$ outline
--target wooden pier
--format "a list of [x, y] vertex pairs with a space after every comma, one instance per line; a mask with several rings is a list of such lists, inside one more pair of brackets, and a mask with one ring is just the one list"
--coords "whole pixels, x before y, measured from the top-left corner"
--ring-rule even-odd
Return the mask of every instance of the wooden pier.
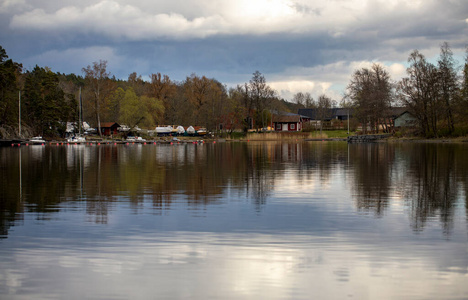
[[392, 135], [388, 134], [375, 134], [373, 135], [360, 135], [350, 136], [347, 138], [347, 142], [350, 143], [370, 143], [375, 142], [389, 138]]

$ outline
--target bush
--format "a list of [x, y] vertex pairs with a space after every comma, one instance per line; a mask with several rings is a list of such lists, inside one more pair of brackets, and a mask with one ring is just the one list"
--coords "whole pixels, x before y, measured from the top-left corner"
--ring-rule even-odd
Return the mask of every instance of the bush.
[[468, 127], [456, 127], [452, 135], [455, 137], [459, 137], [468, 136]]

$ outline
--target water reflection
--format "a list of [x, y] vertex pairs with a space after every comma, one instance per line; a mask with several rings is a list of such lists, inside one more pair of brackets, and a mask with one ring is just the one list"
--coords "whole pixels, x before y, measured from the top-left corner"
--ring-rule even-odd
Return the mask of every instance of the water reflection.
[[466, 198], [466, 179], [468, 178], [466, 174], [466, 148], [443, 145], [437, 145], [430, 147], [414, 147], [405, 149], [408, 155], [402, 158], [402, 162], [409, 166], [407, 172], [408, 180], [402, 180], [397, 184], [402, 185], [401, 194], [409, 203], [413, 230], [422, 230], [429, 218], [438, 218], [443, 225], [444, 233], [449, 233], [453, 225], [453, 218], [456, 206], [462, 206], [462, 203], [457, 203], [457, 200], [461, 198], [463, 187], [464, 189]]
[[[467, 196], [468, 159], [465, 155], [468, 145], [426, 144], [376, 144], [348, 145], [344, 143], [228, 143], [211, 145], [146, 146], [142, 145], [120, 146], [111, 145], [98, 147], [94, 146], [0, 148], [1, 162], [1, 184], [0, 220], [2, 236], [6, 236], [9, 227], [22, 218], [24, 212], [37, 212], [37, 218], [47, 218], [48, 214], [59, 212], [61, 203], [85, 200], [86, 212], [94, 222], [107, 224], [109, 214], [117, 202], [128, 202], [137, 212], [148, 200], [155, 210], [167, 211], [176, 203], [183, 203], [189, 208], [196, 210], [212, 204], [221, 204], [226, 201], [226, 194], [251, 199], [257, 212], [261, 212], [270, 198], [282, 189], [290, 187], [289, 195], [294, 194], [294, 189], [301, 192], [304, 198], [315, 198], [309, 192], [313, 186], [320, 185], [322, 190], [327, 186], [354, 200], [356, 211], [370, 212], [379, 217], [383, 217], [389, 205], [403, 205], [408, 207], [412, 228], [417, 231], [422, 230], [428, 219], [437, 217], [442, 224], [445, 233], [449, 235], [456, 207], [464, 204], [459, 201], [463, 195]], [[334, 177], [342, 178], [334, 184]], [[319, 194], [324, 198], [331, 197], [324, 194]]]
[[353, 175], [354, 183], [352, 184], [354, 196], [356, 200], [356, 205], [359, 210], [373, 211], [376, 216], [382, 216], [393, 193], [392, 189], [397, 188], [392, 186], [392, 175], [394, 171], [393, 166], [395, 166], [395, 147], [381, 144], [357, 144], [350, 148], [350, 158], [353, 169]]
[[273, 143], [220, 143], [200, 145], [124, 145], [0, 148], [0, 234], [4, 239], [0, 240], [0, 298], [65, 299], [69, 298], [118, 299], [178, 298], [267, 299], [355, 298], [402, 299], [453, 299], [465, 297], [468, 291], [465, 281], [468, 273], [467, 230], [468, 145], [419, 144]]
[[399, 203], [403, 202], [409, 208], [411, 227], [416, 231], [422, 230], [429, 218], [438, 218], [442, 224], [445, 232], [450, 234], [455, 208], [465, 206], [461, 199], [464, 193], [466, 203], [467, 188], [466, 181], [468, 177], [467, 166], [466, 145], [428, 144], [366, 144], [351, 147], [351, 158], [354, 169], [354, 195], [356, 199], [358, 209], [374, 212], [376, 216], [382, 216], [390, 202]]

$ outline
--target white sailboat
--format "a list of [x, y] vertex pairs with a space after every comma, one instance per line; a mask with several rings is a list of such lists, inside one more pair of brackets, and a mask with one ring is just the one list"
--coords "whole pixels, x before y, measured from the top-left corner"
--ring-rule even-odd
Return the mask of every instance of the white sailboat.
[[79, 95], [79, 131], [78, 135], [70, 136], [72, 137], [67, 138], [67, 142], [70, 143], [79, 144], [86, 143], [86, 139], [82, 134], [82, 126], [83, 122], [82, 117], [82, 101], [81, 92], [81, 88], [80, 86]]
[[37, 137], [33, 137], [29, 139], [28, 143], [31, 145], [45, 145], [46, 141], [41, 137], [43, 136], [35, 136]]
[[67, 138], [67, 142], [70, 143], [74, 143], [76, 144], [81, 143], [85, 143], [86, 141], [85, 137], [78, 135], [79, 136], [74, 136]]

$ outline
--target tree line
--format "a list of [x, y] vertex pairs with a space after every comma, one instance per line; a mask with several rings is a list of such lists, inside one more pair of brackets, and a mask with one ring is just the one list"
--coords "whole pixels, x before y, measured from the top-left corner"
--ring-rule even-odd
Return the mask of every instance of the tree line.
[[393, 82], [387, 70], [379, 64], [374, 64], [369, 68], [363, 68], [355, 71], [347, 88], [347, 94], [345, 98], [350, 106], [354, 108], [355, 115], [362, 124], [368, 124], [362, 130], [378, 131], [382, 126], [384, 131], [390, 131], [392, 117], [394, 117], [392, 108], [396, 106], [403, 107], [416, 119], [417, 134], [427, 137], [455, 136], [468, 134], [468, 47], [463, 67], [458, 64], [449, 45], [445, 42], [441, 45], [439, 58], [435, 64], [429, 62], [423, 54], [417, 50], [412, 51], [407, 61], [409, 65], [406, 71], [407, 75], [398, 82]]
[[[9, 59], [5, 49], [0, 46], [0, 137], [43, 135], [48, 136], [64, 136], [67, 122], [79, 122], [78, 104], [81, 97], [83, 119], [100, 132], [101, 122], [116, 122], [133, 128], [137, 126], [152, 129], [158, 125], [192, 125], [205, 127], [211, 131], [221, 130], [230, 131], [236, 130], [261, 129], [271, 124], [273, 112], [297, 112], [299, 108], [316, 108], [316, 118], [322, 121], [330, 118], [330, 109], [339, 103], [323, 93], [315, 100], [310, 93], [297, 92], [290, 102], [280, 98], [275, 90], [268, 85], [264, 76], [258, 71], [254, 72], [249, 82], [230, 88], [215, 79], [193, 74], [180, 81], [176, 81], [161, 73], [153, 73], [145, 80], [135, 72], [130, 73], [127, 80], [116, 79], [108, 70], [106, 60], [94, 62], [82, 69], [82, 75], [55, 73], [48, 68], [36, 66], [31, 70], [23, 70], [22, 64]], [[392, 81], [389, 72], [381, 64], [374, 64], [369, 68], [357, 69], [352, 75], [345, 94], [340, 103], [342, 107], [352, 108], [354, 118], [363, 125], [363, 131], [392, 131], [393, 108], [403, 106], [416, 118], [418, 133], [427, 137], [468, 134], [468, 50], [463, 67], [458, 64], [448, 44], [444, 43], [441, 47], [440, 55], [436, 64], [432, 64], [416, 49], [410, 54], [408, 60], [407, 76], [398, 82]], [[18, 129], [21, 114], [21, 133]]]
[[229, 89], [217, 80], [196, 74], [192, 74], [180, 82], [173, 80], [167, 75], [153, 72], [146, 81], [135, 72], [130, 74], [127, 80], [116, 79], [108, 70], [107, 61], [103, 60], [90, 64], [82, 69], [83, 75], [54, 73], [49, 68], [36, 66], [31, 70], [23, 70], [22, 64], [9, 60], [5, 50], [0, 45], [0, 136], [7, 137], [18, 136], [19, 112], [21, 112], [22, 136], [42, 135], [47, 136], [64, 136], [67, 122], [78, 122], [79, 114], [79, 99], [81, 99], [83, 119], [100, 132], [101, 124], [105, 122], [116, 122], [133, 128], [137, 126], [152, 129], [158, 125], [191, 125], [205, 127], [209, 130], [238, 130], [259, 129], [270, 124], [273, 111], [288, 111], [297, 112], [297, 105], [279, 98], [276, 92], [268, 85], [264, 76], [258, 71], [254, 72], [250, 81]]

